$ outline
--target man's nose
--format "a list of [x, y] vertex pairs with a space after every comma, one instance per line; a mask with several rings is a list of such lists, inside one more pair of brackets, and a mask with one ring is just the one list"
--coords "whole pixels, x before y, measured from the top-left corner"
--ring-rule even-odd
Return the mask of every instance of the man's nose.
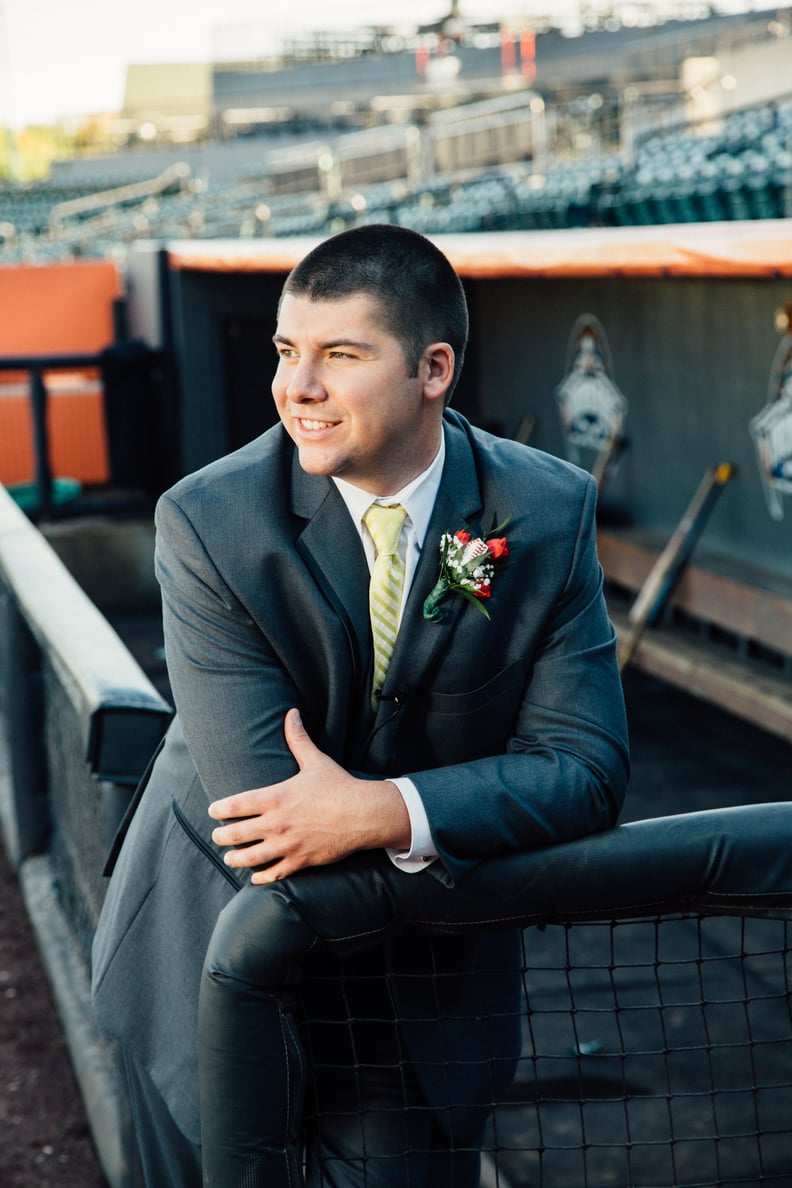
[[315, 363], [302, 357], [290, 372], [289, 381], [287, 387], [287, 395], [291, 400], [299, 401], [323, 399], [325, 394]]

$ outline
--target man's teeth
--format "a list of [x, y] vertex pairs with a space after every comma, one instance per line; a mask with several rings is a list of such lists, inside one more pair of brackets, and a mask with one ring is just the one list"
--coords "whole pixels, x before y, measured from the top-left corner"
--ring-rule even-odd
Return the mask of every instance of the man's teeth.
[[317, 430], [330, 427], [330, 422], [323, 421], [302, 419], [301, 423], [303, 427], [309, 430]]

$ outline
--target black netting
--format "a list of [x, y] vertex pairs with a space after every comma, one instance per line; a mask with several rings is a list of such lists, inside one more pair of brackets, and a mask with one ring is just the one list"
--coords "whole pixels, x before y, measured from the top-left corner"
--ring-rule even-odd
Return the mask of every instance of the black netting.
[[[792, 1183], [792, 1030], [790, 1012], [790, 922], [780, 919], [691, 916], [529, 929], [523, 933], [522, 1053], [511, 1089], [490, 1095], [492, 1108], [484, 1139], [485, 1182], [505, 1188], [681, 1188]], [[329, 980], [323, 989], [331, 1006], [319, 1057], [313, 1052], [318, 1089], [310, 1094], [305, 1128], [312, 1133], [319, 1108], [340, 1132], [354, 1123], [363, 1138], [378, 1112], [403, 1128], [406, 1149], [419, 1153], [423, 1122], [434, 1115], [414, 1087], [420, 1056], [407, 1060], [383, 995], [382, 975], [356, 976], [347, 972], [337, 988]], [[444, 1070], [452, 1099], [466, 1053], [459, 1049]], [[354, 1052], [358, 1062], [351, 1074], [326, 1056], [335, 1043], [338, 1053]], [[309, 1054], [318, 1024], [302, 1022]], [[326, 1183], [330, 1185], [333, 1156], [325, 1153]], [[404, 1184], [412, 1181], [409, 1159], [404, 1164]], [[379, 1036], [375, 1048], [365, 1047], [367, 1034]], [[380, 1081], [391, 1084], [391, 1097], [380, 1090]], [[437, 1185], [454, 1183], [453, 1169]], [[404, 1159], [402, 1150], [388, 1157]]]

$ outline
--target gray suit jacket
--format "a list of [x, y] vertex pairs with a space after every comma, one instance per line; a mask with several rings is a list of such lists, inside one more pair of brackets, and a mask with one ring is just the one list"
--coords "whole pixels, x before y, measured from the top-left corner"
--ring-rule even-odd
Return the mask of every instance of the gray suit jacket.
[[[295, 770], [281, 731], [285, 710], [296, 704], [315, 743], [347, 768], [371, 776], [411, 775], [423, 799], [440, 859], [429, 870], [450, 885], [466, 876], [481, 859], [569, 840], [614, 825], [628, 778], [626, 727], [613, 630], [606, 614], [595, 541], [596, 487], [589, 475], [549, 455], [472, 430], [463, 417], [446, 412], [447, 455], [441, 486], [376, 716], [368, 703], [372, 661], [368, 613], [368, 572], [359, 537], [331, 480], [305, 474], [281, 426], [176, 485], [158, 504], [157, 572], [161, 583], [167, 656], [177, 715], [142, 785], [142, 795], [121, 846], [94, 945], [94, 998], [98, 1020], [136, 1054], [189, 1139], [196, 1142], [198, 1122], [194, 1030], [201, 963], [216, 916], [240, 884], [211, 843], [207, 803], [226, 794], [279, 781]], [[495, 1055], [507, 1080], [519, 1040], [517, 1019], [494, 1028], [470, 1023], [483, 1008], [505, 1015], [515, 1008], [517, 989], [512, 936], [494, 933], [480, 938], [426, 938], [424, 963], [460, 971], [445, 983], [443, 1043], [474, 1063]], [[484, 534], [506, 519], [510, 558], [493, 582], [489, 621], [458, 595], [449, 600], [449, 617], [439, 625], [423, 619], [422, 606], [437, 577], [440, 535], [465, 527]], [[416, 1021], [413, 1042], [431, 1048], [439, 1031], [426, 1023], [438, 1006], [424, 979], [405, 978], [403, 1013]], [[421, 1077], [432, 1101], [444, 1091], [428, 1060]], [[473, 971], [507, 967], [485, 988]]]

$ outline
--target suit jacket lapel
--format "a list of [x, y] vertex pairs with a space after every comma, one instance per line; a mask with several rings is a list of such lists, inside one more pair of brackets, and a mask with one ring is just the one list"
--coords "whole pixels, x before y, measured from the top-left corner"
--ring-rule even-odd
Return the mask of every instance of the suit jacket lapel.
[[295, 451], [292, 467], [292, 512], [307, 521], [296, 542], [296, 546], [318, 586], [339, 617], [349, 638], [353, 664], [358, 681], [364, 679], [369, 668], [371, 651], [368, 602], [368, 569], [361, 539], [331, 479], [309, 475], [300, 468]]
[[440, 559], [439, 544], [443, 533], [456, 531], [467, 526], [480, 532], [481, 495], [471, 448], [465, 433], [447, 420], [445, 424], [446, 458], [440, 486], [386, 679], [383, 694], [392, 694], [400, 688], [412, 689], [421, 683], [439, 650], [447, 645], [452, 627], [467, 602], [461, 597], [450, 597], [446, 602], [447, 616], [441, 623], [430, 622], [423, 618], [423, 603], [437, 580]]

